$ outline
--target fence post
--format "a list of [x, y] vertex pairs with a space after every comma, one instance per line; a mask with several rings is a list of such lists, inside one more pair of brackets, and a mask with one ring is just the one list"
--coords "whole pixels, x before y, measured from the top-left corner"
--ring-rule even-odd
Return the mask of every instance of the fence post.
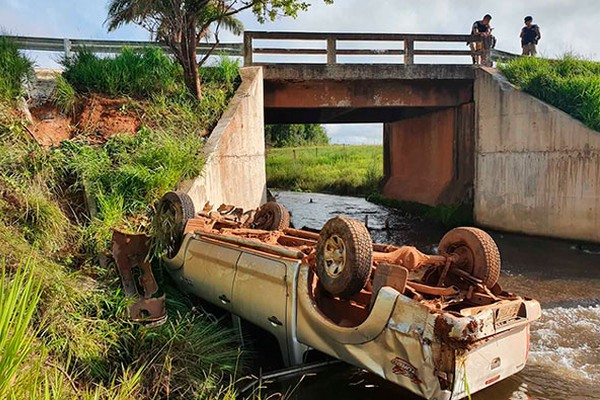
[[66, 38], [64, 38], [63, 43], [65, 58], [67, 59], [71, 58], [72, 54], [72, 48], [70, 39]]
[[404, 42], [404, 64], [410, 65], [414, 64], [414, 40], [412, 39], [405, 39]]
[[337, 59], [336, 38], [334, 37], [328, 37], [327, 40], [327, 64], [335, 64], [337, 63]]
[[244, 32], [244, 55], [243, 53], [244, 59], [244, 66], [252, 66], [253, 62], [253, 36], [251, 32]]

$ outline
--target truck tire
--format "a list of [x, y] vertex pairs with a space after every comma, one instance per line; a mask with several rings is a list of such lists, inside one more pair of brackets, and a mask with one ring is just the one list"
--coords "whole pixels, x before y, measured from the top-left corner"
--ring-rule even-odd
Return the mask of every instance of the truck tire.
[[373, 253], [372, 239], [366, 227], [359, 221], [344, 217], [335, 217], [326, 223], [320, 233], [316, 248], [317, 274], [321, 283], [327, 292], [335, 296], [347, 299], [360, 292], [367, 282], [371, 274]]
[[170, 191], [165, 194], [158, 203], [156, 214], [153, 220], [153, 241], [158, 247], [159, 252], [163, 253], [170, 258], [174, 257], [178, 252], [181, 245], [186, 224], [191, 219], [195, 217], [195, 212], [194, 205], [190, 196], [183, 192], [175, 191]]
[[489, 234], [478, 228], [466, 227], [461, 227], [453, 229], [444, 235], [439, 244], [439, 252], [441, 255], [458, 254], [460, 257], [458, 267], [468, 273], [482, 281], [486, 287], [491, 288], [496, 284], [499, 278], [501, 261], [499, 252], [496, 244]]
[[290, 227], [290, 214], [286, 207], [276, 202], [267, 202], [258, 209], [254, 217], [253, 226], [255, 229], [271, 231], [280, 231]]

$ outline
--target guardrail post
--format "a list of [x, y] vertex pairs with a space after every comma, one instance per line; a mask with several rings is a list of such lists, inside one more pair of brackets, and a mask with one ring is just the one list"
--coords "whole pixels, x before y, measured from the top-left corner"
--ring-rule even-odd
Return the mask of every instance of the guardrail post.
[[410, 65], [414, 64], [414, 40], [412, 39], [405, 39], [404, 42], [404, 64]]
[[72, 48], [70, 39], [66, 38], [64, 38], [63, 43], [65, 58], [71, 58], [72, 54]]
[[243, 53], [244, 59], [244, 65], [247, 66], [251, 66], [253, 63], [253, 36], [251, 32], [244, 32], [244, 51], [243, 49], [244, 55]]
[[336, 64], [337, 62], [336, 38], [334, 37], [328, 37], [327, 40], [327, 64]]

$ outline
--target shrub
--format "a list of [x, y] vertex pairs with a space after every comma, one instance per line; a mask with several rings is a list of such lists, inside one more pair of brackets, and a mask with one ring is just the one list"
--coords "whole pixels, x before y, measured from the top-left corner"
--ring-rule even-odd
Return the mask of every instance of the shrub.
[[500, 65], [500, 69], [510, 81], [524, 91], [564, 111], [593, 129], [600, 131], [600, 63], [581, 59], [567, 54], [562, 59], [554, 60], [527, 57], [516, 59]]
[[0, 36], [0, 99], [5, 100], [12, 100], [23, 94], [23, 84], [33, 78], [33, 63], [19, 52], [17, 45], [10, 39], [5, 36]]

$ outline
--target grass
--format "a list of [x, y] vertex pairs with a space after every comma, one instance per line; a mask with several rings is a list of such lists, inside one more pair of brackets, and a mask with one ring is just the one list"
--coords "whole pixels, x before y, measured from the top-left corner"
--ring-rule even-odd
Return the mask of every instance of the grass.
[[333, 146], [269, 149], [267, 153], [267, 183], [269, 187], [298, 191], [320, 192], [344, 195], [367, 195], [377, 190], [383, 175], [383, 149], [381, 145], [357, 146]]
[[19, 369], [29, 354], [32, 346], [33, 336], [30, 331], [30, 326], [40, 298], [40, 282], [35, 279], [31, 271], [31, 265], [25, 261], [10, 278], [3, 263], [0, 280], [0, 398], [7, 398], [11, 390], [11, 383], [15, 378]]
[[159, 49], [151, 48], [136, 50], [125, 48], [115, 58], [103, 58], [99, 57], [89, 50], [83, 49], [70, 58], [63, 58], [62, 63], [64, 68], [63, 77], [80, 92], [90, 92], [103, 94], [111, 96], [129, 96], [139, 98], [146, 98], [156, 94], [171, 95], [181, 95], [185, 93], [185, 87], [183, 83], [183, 71], [179, 64], [175, 63]]
[[579, 120], [592, 129], [600, 131], [600, 63], [581, 59], [571, 55], [565, 55], [562, 59], [556, 60], [528, 57], [516, 59], [500, 65], [499, 67], [508, 80], [526, 92], [564, 111]]
[[[98, 255], [108, 253], [110, 232], [113, 227], [144, 231], [152, 214], [153, 202], [184, 179], [198, 174], [202, 167], [202, 133], [214, 125], [235, 89], [233, 71], [213, 71], [214, 80], [207, 79], [204, 102], [200, 105], [171, 87], [168, 79], [149, 82], [150, 71], [140, 69], [155, 65], [162, 71], [170, 71], [163, 56], [127, 53], [112, 65], [107, 61], [97, 62], [84, 57], [70, 65], [72, 74], [59, 82], [54, 96], [57, 107], [68, 114], [81, 98], [104, 87], [112, 94], [129, 96], [145, 113], [144, 126], [136, 135], [116, 135], [102, 145], [91, 144], [82, 139], [66, 141], [58, 148], [45, 149], [31, 140], [25, 129], [26, 123], [10, 101], [0, 100], [0, 259], [5, 263], [0, 290], [0, 399], [91, 399], [210, 398], [235, 397], [235, 390], [218, 384], [242, 367], [236, 334], [195, 311], [187, 298], [176, 292], [168, 294], [169, 323], [155, 330], [129, 322], [128, 300], [123, 296], [114, 266], [104, 267], [98, 264]], [[99, 63], [112, 72], [96, 77], [92, 76]], [[112, 82], [130, 76], [135, 82]], [[0, 60], [7, 56], [4, 48], [0, 48]], [[232, 80], [220, 82], [220, 76], [229, 76]], [[137, 79], [135, 73], [147, 77]], [[95, 212], [87, 208], [95, 204]]]
[[0, 99], [7, 101], [12, 101], [23, 94], [23, 84], [33, 76], [32, 71], [33, 64], [29, 59], [22, 57], [15, 43], [5, 36], [0, 36]]

